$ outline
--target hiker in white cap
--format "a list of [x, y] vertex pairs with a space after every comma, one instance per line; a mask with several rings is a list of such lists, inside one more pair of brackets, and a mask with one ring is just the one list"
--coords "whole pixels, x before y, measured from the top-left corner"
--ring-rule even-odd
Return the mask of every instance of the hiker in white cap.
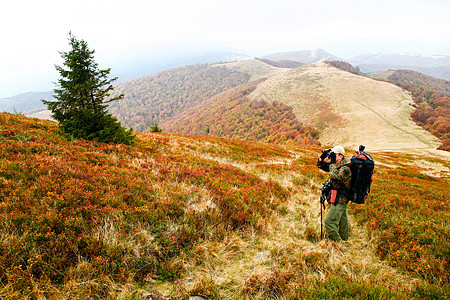
[[325, 218], [325, 226], [329, 239], [339, 242], [343, 240], [348, 240], [349, 236], [349, 225], [347, 213], [347, 204], [349, 200], [347, 197], [347, 191], [350, 187], [351, 171], [349, 166], [351, 162], [349, 158], [345, 158], [345, 149], [341, 146], [336, 146], [331, 149], [323, 150], [322, 153], [317, 162], [317, 166], [324, 171], [329, 172], [327, 181], [330, 188], [326, 192], [326, 200], [331, 206]]

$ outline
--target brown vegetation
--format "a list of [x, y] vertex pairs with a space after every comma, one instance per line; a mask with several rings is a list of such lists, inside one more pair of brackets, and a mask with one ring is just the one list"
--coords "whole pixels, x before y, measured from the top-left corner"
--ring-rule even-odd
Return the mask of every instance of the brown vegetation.
[[283, 143], [290, 141], [300, 144], [317, 144], [318, 131], [311, 127], [303, 125], [297, 120], [290, 107], [284, 104], [276, 102], [271, 103], [261, 100], [248, 100], [247, 95], [253, 91], [261, 81], [255, 81], [241, 86], [218, 95], [198, 106], [183, 113], [179, 118], [175, 118], [163, 123], [164, 128], [168, 132], [208, 136], [213, 136], [251, 141], [255, 141], [271, 143]]
[[425, 75], [421, 73], [409, 70], [396, 70], [386, 79], [401, 86], [404, 84], [406, 85], [422, 87], [426, 90], [434, 90], [438, 94], [450, 96], [450, 82], [445, 80], [440, 79]]

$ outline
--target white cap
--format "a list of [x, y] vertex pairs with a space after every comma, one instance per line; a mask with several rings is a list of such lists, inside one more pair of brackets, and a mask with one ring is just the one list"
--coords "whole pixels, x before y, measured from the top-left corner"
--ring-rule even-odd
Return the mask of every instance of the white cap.
[[341, 155], [345, 156], [345, 149], [341, 146], [335, 146], [330, 150], [333, 152], [337, 154], [343, 154]]

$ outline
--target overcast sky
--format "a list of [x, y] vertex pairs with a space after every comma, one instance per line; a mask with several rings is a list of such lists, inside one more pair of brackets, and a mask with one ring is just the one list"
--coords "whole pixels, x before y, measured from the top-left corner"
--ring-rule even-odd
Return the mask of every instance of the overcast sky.
[[68, 34], [70, 30], [79, 39], [85, 40], [91, 49], [96, 51], [95, 57], [101, 68], [111, 67], [119, 61], [140, 57], [149, 57], [167, 52], [188, 51], [206, 49], [229, 50], [252, 56], [261, 56], [276, 52], [308, 50], [321, 48], [330, 53], [345, 59], [361, 54], [383, 52], [450, 55], [450, 0], [324, 0], [128, 0], [124, 1], [108, 0], [14, 0], [3, 2], [1, 7], [0, 28], [1, 43], [0, 52], [0, 98], [15, 95], [22, 92], [43, 90], [53, 88], [47, 79], [57, 75], [53, 64], [61, 64], [60, 51], [68, 51]]

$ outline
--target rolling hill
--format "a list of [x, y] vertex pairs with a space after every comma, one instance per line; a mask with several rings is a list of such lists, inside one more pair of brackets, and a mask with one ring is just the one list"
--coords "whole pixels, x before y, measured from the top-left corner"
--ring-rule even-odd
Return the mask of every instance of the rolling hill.
[[249, 100], [247, 95], [253, 91], [263, 80], [251, 82], [222, 93], [208, 100], [197, 106], [187, 110], [181, 113], [177, 116], [162, 123], [167, 132], [196, 135], [222, 137], [232, 139], [237, 139], [249, 141], [274, 143], [281, 144], [289, 142], [294, 142], [298, 144], [318, 144], [317, 139], [318, 131], [310, 126], [306, 126], [300, 123], [292, 112], [292, 108], [282, 103], [268, 103], [267, 101]]
[[394, 71], [388, 71], [375, 73], [370, 75], [371, 77], [391, 82], [401, 87], [411, 93], [416, 109], [411, 115], [413, 120], [419, 125], [440, 139], [442, 144], [438, 149], [450, 151], [450, 82], [434, 78], [414, 71], [406, 70], [398, 70]]
[[[410, 116], [414, 110], [411, 95], [392, 84], [377, 81], [364, 76], [355, 69], [350, 70], [353, 74], [320, 62], [293, 69], [275, 67], [260, 60], [249, 60], [239, 62], [182, 68], [160, 73], [161, 78], [149, 77], [145, 80], [156, 81], [163, 92], [157, 100], [156, 94], [145, 96], [148, 91], [154, 93], [155, 85], [136, 81], [120, 87], [118, 91], [125, 91], [133, 96], [120, 104], [123, 115], [120, 120], [127, 126], [140, 130], [148, 130], [153, 122], [159, 123], [163, 130], [168, 132], [243, 139], [253, 141], [286, 141], [286, 138], [274, 138], [282, 133], [286, 137], [291, 130], [292, 140], [314, 143], [319, 132], [319, 141], [326, 146], [338, 143], [349, 146], [364, 144], [371, 149], [434, 149], [440, 145], [436, 138], [411, 121]], [[235, 97], [229, 88], [236, 88], [242, 83], [261, 79], [270, 78], [253, 86], [252, 92], [244, 97], [239, 96]], [[244, 76], [232, 84], [220, 87], [221, 82], [226, 78], [225, 73], [231, 81], [236, 76]], [[295, 114], [285, 119], [286, 115], [279, 114], [286, 109]], [[135, 114], [130, 114], [130, 107], [140, 102]], [[112, 110], [116, 115], [120, 115], [117, 104], [113, 104]], [[338, 138], [333, 132], [332, 127], [339, 127]], [[169, 78], [174, 81], [172, 86], [164, 86]], [[181, 93], [192, 93], [195, 89], [195, 95], [185, 96]], [[159, 112], [162, 117], [152, 117], [155, 112]], [[203, 80], [213, 78], [217, 75], [221, 80]], [[274, 127], [276, 123], [292, 125]], [[144, 125], [135, 127], [139, 119]], [[271, 128], [278, 128], [281, 132], [275, 133]], [[204, 72], [203, 76], [197, 76], [197, 72]], [[354, 130], [363, 126], [365, 130]], [[203, 85], [199, 90], [199, 80]], [[168, 91], [173, 94], [163, 94]], [[191, 75], [186, 77], [187, 71]]]
[[138, 131], [148, 131], [153, 123], [165, 123], [173, 117], [186, 110], [199, 105], [213, 96], [249, 81], [272, 76], [288, 69], [278, 68], [256, 60], [247, 60], [242, 62], [213, 65], [199, 65], [177, 68], [117, 85], [115, 89], [116, 94], [125, 93], [125, 98], [119, 102], [111, 103], [110, 110], [124, 126], [133, 128]]
[[[139, 131], [149, 131], [153, 123], [158, 123], [164, 131], [191, 134], [214, 135], [223, 137], [245, 139], [254, 141], [261, 137], [260, 141], [279, 140], [287, 141], [285, 138], [273, 138], [279, 134], [314, 143], [319, 132], [319, 141], [326, 145], [341, 143], [345, 145], [365, 144], [372, 149], [418, 149], [435, 148], [439, 146], [437, 138], [427, 133], [410, 120], [410, 115], [414, 110], [410, 95], [394, 85], [377, 81], [366, 77], [355, 68], [348, 68], [348, 64], [335, 61], [327, 64], [320, 62], [299, 67], [294, 69], [278, 67], [274, 65], [296, 66], [285, 60], [274, 62], [262, 58], [214, 65], [199, 65], [177, 68], [116, 85], [115, 93], [125, 93], [125, 99], [110, 104], [110, 110], [124, 126]], [[238, 101], [231, 106], [233, 99], [224, 100], [224, 96], [218, 96], [244, 84], [261, 79], [268, 79], [262, 83], [260, 81], [252, 93], [245, 96], [245, 103]], [[241, 122], [235, 123], [236, 117], [228, 113], [226, 118], [218, 118], [217, 113], [223, 105], [238, 114], [243, 114]], [[272, 128], [276, 123], [283, 128], [278, 134], [272, 129], [260, 130], [265, 127]], [[340, 127], [339, 139], [334, 135], [332, 127]], [[436, 127], [440, 132], [445, 130], [438, 121], [430, 131]], [[247, 104], [251, 107], [249, 115], [243, 112]], [[33, 116], [42, 115], [46, 112], [35, 111]], [[276, 122], [274, 116], [279, 116], [280, 120]], [[287, 113], [283, 116], [279, 114], [283, 111]], [[438, 135], [442, 141], [445, 136]], [[207, 120], [208, 125], [201, 123]]]
[[[307, 65], [294, 69], [278, 68], [259, 60], [249, 60], [238, 62], [215, 65], [200, 65], [175, 69], [117, 86], [117, 93], [126, 92], [126, 100], [111, 105], [111, 110], [122, 123], [139, 131], [148, 131], [153, 122], [159, 123], [165, 132], [225, 137], [256, 141], [286, 141], [286, 138], [274, 137], [279, 135], [290, 136], [292, 140], [314, 143], [320, 133], [319, 140], [324, 146], [338, 143], [348, 146], [364, 144], [370, 149], [434, 149], [439, 146], [437, 138], [428, 133], [411, 121], [410, 116], [414, 110], [411, 95], [394, 85], [358, 75], [357, 70], [350, 70], [357, 73], [353, 74], [321, 62]], [[246, 92], [245, 97], [233, 96], [233, 89], [243, 83], [268, 77], [269, 79], [254, 84], [251, 93]], [[334, 134], [333, 127], [339, 127], [339, 136]], [[354, 130], [364, 125], [364, 130]], [[275, 127], [281, 132], [275, 133]], [[286, 116], [280, 113], [286, 111]]]
[[115, 87], [114, 94], [120, 94], [124, 92], [125, 96], [123, 100], [114, 102], [110, 104], [110, 112], [114, 114], [124, 126], [133, 128], [138, 131], [148, 131], [153, 123], [158, 123], [184, 110], [194, 106], [211, 97], [216, 94], [248, 81], [249, 75], [238, 71], [232, 71], [224, 67], [212, 67], [208, 65], [198, 65], [174, 69], [138, 79], [119, 84]]
[[342, 144], [348, 146], [363, 144], [370, 149], [428, 149], [435, 148], [439, 145], [435, 137], [418, 126], [410, 118], [410, 114], [414, 109], [411, 105], [413, 104], [410, 94], [393, 84], [382, 82], [340, 70], [323, 62], [319, 62], [295, 69], [273, 77], [260, 84], [248, 97], [253, 100], [264, 100], [270, 103], [277, 101], [292, 107], [294, 113], [300, 122], [317, 128], [320, 132], [319, 141], [324, 145]]

